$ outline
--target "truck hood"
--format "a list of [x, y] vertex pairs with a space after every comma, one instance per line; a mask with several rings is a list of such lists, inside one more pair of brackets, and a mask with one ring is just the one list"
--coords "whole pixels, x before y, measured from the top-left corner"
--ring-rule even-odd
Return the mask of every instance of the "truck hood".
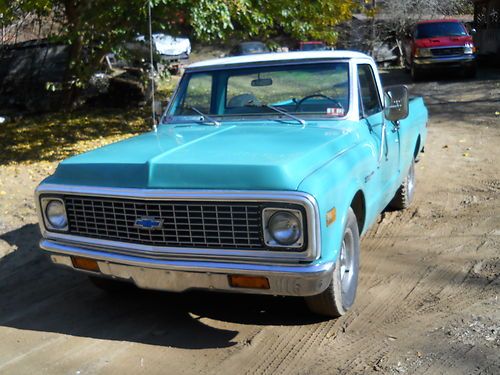
[[415, 46], [418, 48], [423, 48], [444, 47], [463, 46], [467, 43], [472, 43], [472, 37], [468, 36], [442, 36], [438, 37], [429, 38], [421, 39], [417, 39], [415, 42]]
[[257, 123], [224, 123], [218, 127], [197, 124], [161, 125], [156, 133], [150, 132], [67, 159], [60, 164], [53, 176], [46, 180], [47, 183], [70, 185], [134, 188], [271, 190], [296, 190], [303, 179], [340, 153], [357, 142], [355, 133], [350, 131], [352, 123], [345, 121], [333, 121], [327, 125], [309, 123], [304, 127], [293, 124], [280, 124], [275, 122]]

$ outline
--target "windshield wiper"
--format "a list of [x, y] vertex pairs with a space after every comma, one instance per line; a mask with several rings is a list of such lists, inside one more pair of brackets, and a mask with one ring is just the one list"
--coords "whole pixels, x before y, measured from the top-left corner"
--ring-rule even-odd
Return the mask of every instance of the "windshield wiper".
[[196, 108], [194, 107], [190, 107], [190, 109], [194, 111], [200, 115], [201, 117], [202, 115], [202, 122], [206, 122], [206, 120], [207, 120], [212, 123], [213, 123], [214, 126], [220, 126], [220, 122], [209, 116], [205, 114]]
[[271, 106], [273, 105], [266, 104], [264, 106], [279, 113], [284, 115], [292, 119], [297, 121], [302, 125], [306, 125], [306, 121], [283, 110], [277, 107]]

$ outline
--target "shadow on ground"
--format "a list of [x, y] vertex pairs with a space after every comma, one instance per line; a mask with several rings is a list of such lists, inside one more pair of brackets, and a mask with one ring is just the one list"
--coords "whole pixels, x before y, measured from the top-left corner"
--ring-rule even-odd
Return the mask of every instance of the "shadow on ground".
[[[454, 123], [458, 120], [475, 125], [493, 126], [498, 123], [499, 118], [496, 109], [492, 110], [492, 104], [500, 101], [500, 69], [480, 68], [476, 78], [463, 78], [455, 71], [445, 71], [431, 72], [422, 80], [418, 82], [412, 82], [409, 74], [403, 69], [393, 69], [381, 72], [381, 78], [384, 86], [404, 84], [409, 87], [410, 95], [423, 97], [429, 112], [431, 120]], [[463, 90], [466, 83], [468, 90]]]
[[103, 339], [138, 342], [149, 344], [192, 349], [229, 347], [235, 345], [236, 330], [216, 328], [202, 322], [207, 318], [221, 322], [260, 325], [301, 325], [319, 322], [322, 318], [315, 318], [308, 311], [302, 299], [232, 294], [193, 292], [179, 294], [140, 290], [133, 287], [128, 288], [119, 294], [110, 295], [94, 287], [85, 275], [55, 267], [38, 247], [39, 232], [36, 225], [30, 224], [0, 236], [6, 242], [17, 249], [0, 260], [0, 293], [4, 302], [0, 305], [0, 325], [25, 330], [32, 330]]
[[434, 82], [441, 86], [449, 84], [475, 81], [479, 82], [500, 79], [500, 70], [488, 67], [482, 67], [478, 69], [477, 77], [473, 78], [466, 78], [459, 71], [450, 69], [450, 70], [427, 71], [423, 78], [416, 82], [413, 81], [409, 73], [406, 69], [402, 68], [386, 69], [388, 70], [381, 69], [380, 74], [383, 86], [399, 85], [401, 84], [410, 85], [416, 83], [425, 83]]

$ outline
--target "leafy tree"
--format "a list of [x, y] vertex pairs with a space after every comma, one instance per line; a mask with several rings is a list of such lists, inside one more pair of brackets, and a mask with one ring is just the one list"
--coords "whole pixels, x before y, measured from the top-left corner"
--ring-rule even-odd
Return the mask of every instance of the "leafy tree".
[[[337, 24], [348, 19], [355, 4], [355, 0], [283, 0], [279, 1], [271, 0], [149, 0], [154, 9], [153, 16], [153, 28], [155, 32], [164, 31], [175, 35], [180, 33], [190, 35], [201, 41], [221, 40], [234, 35], [242, 37], [268, 37], [282, 33], [286, 33], [297, 39], [320, 39], [332, 44], [336, 41], [337, 35], [334, 28]], [[31, 14], [52, 19], [58, 26], [50, 37], [70, 45], [70, 61], [64, 81], [69, 92], [68, 103], [73, 103], [80, 85], [87, 80], [105, 54], [138, 34], [147, 34], [147, 0], [0, 0], [0, 14], [4, 23], [13, 22], [27, 14]]]

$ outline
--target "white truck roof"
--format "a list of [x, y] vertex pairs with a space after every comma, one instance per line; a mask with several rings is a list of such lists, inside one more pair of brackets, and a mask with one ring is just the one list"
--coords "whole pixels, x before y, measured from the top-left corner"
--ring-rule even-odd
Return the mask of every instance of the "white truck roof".
[[294, 52], [272, 53], [246, 55], [214, 59], [194, 63], [188, 66], [188, 69], [195, 68], [206, 68], [218, 66], [223, 66], [237, 64], [244, 64], [258, 62], [265, 62], [288, 61], [314, 59], [350, 59], [354, 58], [365, 59], [372, 59], [368, 55], [358, 52], [337, 50], [339, 51], [298, 51]]

